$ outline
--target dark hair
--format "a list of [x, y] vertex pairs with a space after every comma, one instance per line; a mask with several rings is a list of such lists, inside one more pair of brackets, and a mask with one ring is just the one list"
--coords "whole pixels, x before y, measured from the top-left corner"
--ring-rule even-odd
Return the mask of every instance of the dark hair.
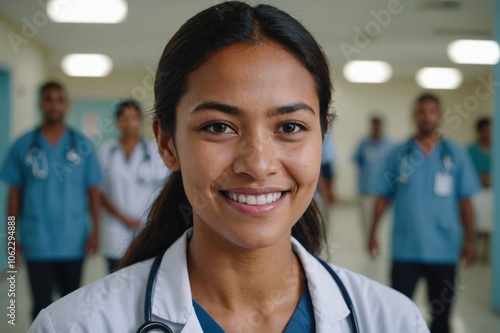
[[485, 127], [490, 125], [491, 121], [489, 117], [483, 117], [479, 119], [478, 119], [476, 123], [476, 131], [478, 132], [482, 130]]
[[139, 114], [141, 117], [142, 115], [142, 111], [140, 106], [138, 102], [132, 99], [127, 99], [129, 100], [124, 100], [118, 103], [115, 109], [115, 117], [118, 118], [121, 116], [126, 108], [132, 108], [136, 110]]
[[416, 108], [424, 101], [429, 100], [435, 102], [439, 108], [441, 104], [438, 96], [431, 93], [424, 93], [420, 95], [419, 95], [416, 100], [415, 103], [415, 108]]
[[49, 81], [42, 84], [42, 85], [39, 89], [39, 97], [41, 98], [45, 92], [47, 90], [52, 89], [56, 89], [60, 90], [66, 94], [66, 91], [63, 85], [58, 82], [54, 81]]
[[[313, 76], [320, 103], [320, 115], [321, 129], [324, 136], [329, 126], [329, 109], [332, 88], [327, 60], [321, 48], [309, 32], [296, 20], [286, 13], [272, 6], [266, 5], [251, 6], [239, 1], [221, 3], [211, 7], [190, 18], [177, 32], [167, 44], [159, 62], [155, 83], [155, 114], [160, 123], [161, 129], [174, 138], [176, 119], [175, 114], [177, 102], [187, 90], [189, 75], [211, 55], [224, 48], [236, 44], [252, 44], [270, 40], [282, 46], [297, 57]], [[186, 196], [180, 172], [174, 172], [152, 206], [146, 227], [132, 243], [120, 265], [124, 267], [160, 254], [173, 244], [192, 224], [192, 208]], [[319, 250], [324, 236], [322, 220], [316, 203], [312, 201], [297, 223], [292, 227], [292, 235], [309, 251], [316, 254]]]

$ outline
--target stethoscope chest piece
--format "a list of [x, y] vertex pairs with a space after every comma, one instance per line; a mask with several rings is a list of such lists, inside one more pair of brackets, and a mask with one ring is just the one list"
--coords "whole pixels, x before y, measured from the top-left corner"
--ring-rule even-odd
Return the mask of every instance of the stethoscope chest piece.
[[81, 163], [81, 156], [72, 148], [70, 148], [67, 153], [66, 156], [66, 158], [67, 160], [75, 165], [80, 165]]
[[141, 325], [137, 331], [137, 333], [145, 333], [150, 332], [154, 330], [158, 330], [162, 332], [169, 333], [173, 333], [173, 331], [166, 325], [162, 323], [149, 321], [150, 322], [146, 322], [142, 325]]

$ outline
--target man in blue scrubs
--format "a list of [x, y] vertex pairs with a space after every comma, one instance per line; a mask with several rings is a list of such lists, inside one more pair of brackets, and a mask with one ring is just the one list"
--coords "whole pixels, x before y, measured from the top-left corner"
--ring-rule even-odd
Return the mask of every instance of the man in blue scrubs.
[[[57, 284], [62, 295], [68, 294], [79, 287], [85, 253], [91, 254], [95, 253], [98, 245], [99, 185], [102, 180], [102, 174], [95, 155], [92, 143], [81, 134], [70, 128], [64, 123], [68, 108], [68, 100], [64, 88], [56, 82], [49, 82], [40, 87], [40, 105], [43, 120], [41, 126], [21, 136], [12, 146], [0, 171], [0, 178], [9, 184], [7, 215], [16, 217], [17, 224], [16, 255], [22, 254], [26, 262], [33, 299], [32, 315], [34, 319], [40, 310], [48, 306], [52, 301], [53, 286]], [[92, 224], [88, 224], [88, 213], [90, 213]]]
[[371, 131], [370, 136], [361, 141], [353, 157], [354, 162], [358, 168], [358, 184], [359, 202], [361, 217], [361, 223], [364, 239], [368, 238], [368, 233], [371, 222], [372, 215], [376, 198], [376, 193], [375, 186], [377, 177], [386, 160], [389, 153], [393, 147], [392, 142], [383, 135], [382, 124], [382, 118], [375, 116], [370, 119]]
[[426, 278], [432, 317], [431, 332], [449, 332], [449, 314], [455, 294], [456, 267], [461, 257], [467, 266], [472, 264], [475, 258], [473, 215], [471, 197], [479, 190], [479, 183], [468, 156], [458, 145], [439, 135], [438, 129], [442, 116], [439, 98], [430, 94], [424, 94], [418, 98], [415, 105], [414, 116], [417, 128], [416, 136], [397, 147], [391, 152], [386, 165], [379, 175], [376, 186], [378, 195], [371, 227], [368, 246], [371, 255], [375, 256], [378, 251], [376, 232], [382, 215], [391, 201], [394, 206], [394, 220], [392, 236], [392, 268], [391, 273], [392, 287], [411, 298], [417, 282], [421, 276]]

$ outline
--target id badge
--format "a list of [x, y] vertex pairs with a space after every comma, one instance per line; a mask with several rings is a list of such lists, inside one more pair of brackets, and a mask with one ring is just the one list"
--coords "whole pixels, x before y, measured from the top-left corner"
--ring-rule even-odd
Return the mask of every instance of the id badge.
[[434, 191], [437, 196], [446, 197], [451, 195], [453, 191], [453, 181], [452, 177], [449, 173], [445, 172], [437, 172], [435, 176]]

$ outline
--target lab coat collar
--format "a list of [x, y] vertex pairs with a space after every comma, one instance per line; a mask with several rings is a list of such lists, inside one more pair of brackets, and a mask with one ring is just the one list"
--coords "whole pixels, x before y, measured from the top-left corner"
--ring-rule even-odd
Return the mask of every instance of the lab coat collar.
[[[188, 241], [192, 234], [193, 230], [189, 228], [165, 253], [161, 263], [153, 293], [152, 314], [157, 317], [175, 323], [186, 325], [184, 329], [190, 326], [198, 328], [199, 326], [193, 306], [187, 264], [187, 249]], [[308, 283], [309, 292], [313, 303], [317, 332], [328, 332], [340, 321], [346, 318], [350, 313], [347, 306], [337, 285], [329, 273], [296, 239], [292, 238], [292, 249], [298, 256], [304, 269]]]
[[186, 231], [175, 243], [168, 248], [164, 255], [157, 275], [152, 304], [152, 314], [167, 321], [180, 324], [185, 324], [194, 310], [193, 305], [187, 265], [187, 249], [188, 241], [192, 234], [192, 228]]
[[[330, 274], [315, 257], [308, 252], [295, 238], [292, 238], [292, 248], [299, 258], [302, 264], [308, 282], [308, 286], [313, 305], [314, 311], [316, 328], [318, 332], [331, 332], [333, 327], [337, 327], [338, 323], [348, 317], [350, 312], [338, 286]], [[334, 266], [332, 269], [336, 270]]]

